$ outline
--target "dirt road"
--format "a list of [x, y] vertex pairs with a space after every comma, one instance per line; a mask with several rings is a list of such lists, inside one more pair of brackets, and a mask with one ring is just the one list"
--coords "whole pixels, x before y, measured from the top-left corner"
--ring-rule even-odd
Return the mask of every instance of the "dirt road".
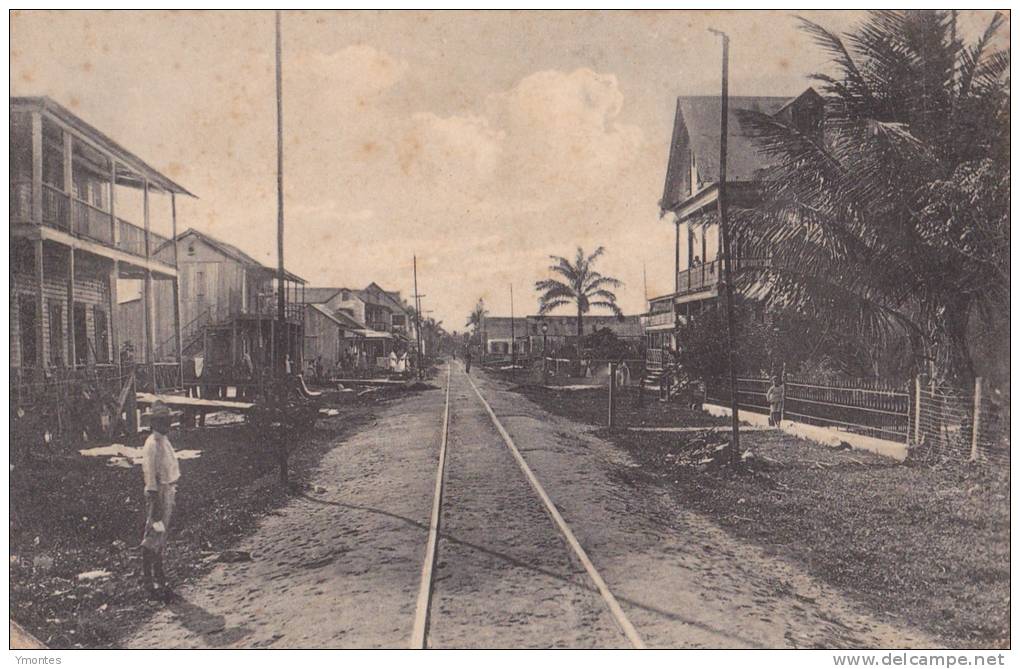
[[[644, 642], [651, 647], [931, 647], [933, 642], [913, 632], [890, 627], [853, 608], [844, 598], [788, 565], [734, 539], [703, 518], [677, 507], [665, 491], [632, 474], [636, 465], [610, 444], [593, 436], [587, 427], [549, 414], [499, 382], [474, 373], [470, 381], [459, 364], [451, 372], [446, 477], [427, 640], [430, 647], [628, 647], [628, 639], [523, 474], [473, 388], [473, 380]], [[252, 562], [220, 565], [204, 579], [182, 590], [182, 601], [163, 610], [126, 644], [133, 647], [409, 647], [443, 432], [444, 391], [432, 390], [391, 402], [381, 410], [379, 420], [328, 453], [315, 477], [315, 491], [262, 522], [257, 533], [238, 548], [252, 552]]]

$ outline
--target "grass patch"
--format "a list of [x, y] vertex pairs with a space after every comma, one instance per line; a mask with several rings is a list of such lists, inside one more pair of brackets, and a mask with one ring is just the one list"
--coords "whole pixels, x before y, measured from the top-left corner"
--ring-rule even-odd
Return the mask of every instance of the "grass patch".
[[[761, 546], [768, 553], [792, 562], [858, 601], [881, 618], [922, 629], [950, 647], [1008, 648], [1010, 642], [1009, 473], [1008, 466], [975, 466], [957, 462], [935, 466], [905, 465], [868, 453], [829, 448], [776, 431], [748, 432], [741, 436], [742, 446], [757, 456], [748, 472], [738, 473], [698, 466], [699, 457], [689, 457], [700, 441], [697, 433], [653, 433], [602, 429], [599, 434], [627, 451], [642, 467], [640, 476], [627, 475], [634, 485], [653, 483], [668, 486], [682, 505], [710, 517], [730, 533]], [[727, 423], [696, 410], [658, 402], [649, 394], [643, 407], [638, 405], [635, 389], [624, 389], [618, 407], [619, 426], [709, 426]], [[606, 391], [602, 390], [568, 392], [521, 386], [514, 388], [553, 413], [596, 426], [606, 425]]]

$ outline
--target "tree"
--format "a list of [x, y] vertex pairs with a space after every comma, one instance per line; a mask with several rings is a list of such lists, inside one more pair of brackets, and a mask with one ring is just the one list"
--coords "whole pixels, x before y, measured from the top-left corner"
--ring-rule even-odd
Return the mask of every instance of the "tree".
[[480, 297], [469, 317], [466, 326], [472, 328], [472, 337], [476, 339], [481, 343], [485, 324], [485, 318], [488, 314], [484, 304], [484, 300]]
[[550, 256], [553, 263], [549, 268], [551, 272], [560, 276], [563, 280], [552, 278], [536, 282], [535, 288], [539, 293], [539, 314], [544, 315], [561, 306], [570, 305], [576, 306], [576, 325], [579, 360], [581, 342], [583, 335], [583, 316], [593, 308], [605, 308], [622, 320], [623, 314], [617, 303], [616, 295], [610, 289], [622, 286], [622, 282], [615, 278], [603, 275], [593, 268], [594, 263], [605, 253], [605, 248], [601, 246], [589, 255], [585, 255], [582, 248], [578, 246], [575, 258], [573, 262], [564, 257]]
[[832, 58], [835, 75], [815, 75], [826, 103], [821, 136], [757, 112], [739, 112], [742, 126], [773, 162], [764, 179], [762, 207], [735, 213], [735, 228], [769, 247], [774, 263], [756, 275], [742, 275], [744, 293], [774, 307], [793, 308], [880, 343], [896, 336], [909, 336], [918, 370], [930, 364], [939, 378], [962, 382], [974, 375], [966, 334], [973, 315], [1009, 314], [1009, 54], [990, 49], [1004, 18], [996, 13], [982, 37], [968, 47], [957, 36], [955, 11], [875, 11], [856, 31], [841, 37], [812, 22], [802, 20], [802, 27]]

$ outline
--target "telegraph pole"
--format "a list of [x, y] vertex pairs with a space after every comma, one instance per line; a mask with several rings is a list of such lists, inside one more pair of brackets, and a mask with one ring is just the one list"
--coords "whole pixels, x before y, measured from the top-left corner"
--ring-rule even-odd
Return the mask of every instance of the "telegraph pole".
[[[282, 78], [281, 13], [278, 9], [275, 13], [275, 56], [276, 72], [277, 152], [277, 248], [278, 255], [277, 288], [277, 317], [281, 331], [284, 333], [286, 344], [281, 359], [285, 361], [290, 352], [290, 336], [285, 312], [286, 306], [284, 256], [284, 200], [283, 179]], [[281, 370], [286, 371], [285, 362]]]
[[729, 231], [727, 216], [726, 171], [727, 163], [729, 39], [728, 34], [710, 28], [710, 32], [720, 36], [722, 40], [722, 67], [721, 122], [718, 194], [717, 203], [722, 241], [722, 255], [724, 295], [727, 321], [727, 335], [728, 361], [731, 392], [732, 435], [730, 453], [730, 463], [735, 467], [741, 465], [741, 452], [739, 438], [739, 403], [736, 368], [736, 341]]
[[416, 333], [417, 360], [418, 374], [419, 379], [423, 378], [422, 362], [421, 323], [421, 305], [420, 298], [425, 296], [418, 294], [416, 255], [413, 258], [413, 267], [415, 307]]

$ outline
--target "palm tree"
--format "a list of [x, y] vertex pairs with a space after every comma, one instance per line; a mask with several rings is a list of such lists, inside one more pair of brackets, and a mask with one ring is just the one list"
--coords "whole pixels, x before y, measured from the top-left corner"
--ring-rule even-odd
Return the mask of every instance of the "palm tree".
[[617, 303], [617, 297], [609, 288], [617, 288], [623, 285], [618, 279], [604, 275], [593, 269], [594, 262], [605, 253], [605, 248], [601, 246], [587, 256], [582, 248], [578, 246], [574, 261], [558, 256], [549, 256], [554, 263], [548, 267], [550, 271], [560, 276], [563, 280], [552, 278], [536, 282], [535, 288], [539, 293], [539, 314], [544, 315], [561, 306], [576, 305], [576, 320], [578, 361], [581, 356], [581, 340], [583, 336], [583, 316], [593, 308], [605, 308], [622, 320], [623, 314]]
[[472, 336], [477, 338], [481, 342], [483, 338], [485, 323], [485, 318], [489, 312], [485, 309], [484, 300], [480, 297], [469, 317], [466, 326], [472, 328]]
[[833, 60], [835, 76], [815, 75], [827, 106], [821, 135], [799, 130], [775, 117], [753, 112], [739, 112], [742, 127], [773, 160], [764, 183], [763, 205], [753, 210], [734, 212], [735, 230], [764, 243], [773, 253], [773, 265], [756, 277], [744, 275], [747, 294], [773, 307], [791, 308], [814, 315], [836, 328], [881, 342], [892, 336], [910, 338], [919, 370], [929, 362], [941, 379], [962, 381], [974, 374], [966, 338], [972, 315], [1009, 314], [1009, 53], [990, 49], [1004, 18], [996, 13], [982, 37], [968, 47], [957, 36], [955, 11], [876, 11], [854, 32], [841, 37], [812, 22], [802, 20], [802, 27]]

